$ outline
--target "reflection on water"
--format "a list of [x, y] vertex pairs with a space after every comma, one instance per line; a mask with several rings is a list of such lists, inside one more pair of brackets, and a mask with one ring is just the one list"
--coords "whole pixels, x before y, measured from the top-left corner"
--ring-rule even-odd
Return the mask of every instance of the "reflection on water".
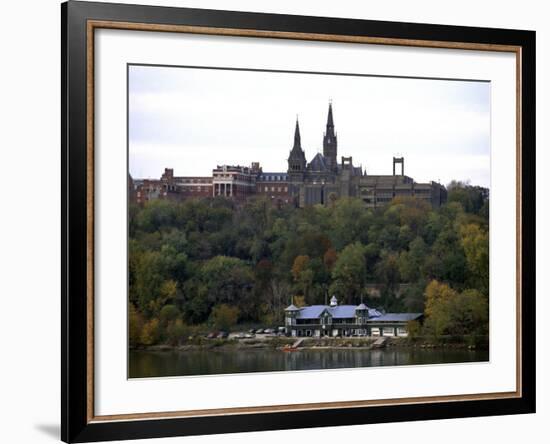
[[220, 351], [202, 350], [159, 352], [131, 350], [129, 356], [129, 378], [239, 373], [281, 371], [329, 369], [405, 365], [432, 364], [488, 361], [489, 355], [488, 350], [416, 349], [394, 349], [372, 350], [344, 349], [304, 350], [288, 353], [277, 350], [224, 350]]

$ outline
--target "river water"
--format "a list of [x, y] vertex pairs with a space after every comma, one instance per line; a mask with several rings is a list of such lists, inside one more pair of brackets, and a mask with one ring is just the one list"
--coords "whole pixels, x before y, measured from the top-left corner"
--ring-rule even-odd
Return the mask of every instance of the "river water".
[[280, 371], [309, 370], [384, 366], [453, 363], [489, 361], [489, 350], [437, 349], [389, 349], [379, 350], [357, 349], [326, 349], [316, 350], [308, 349], [289, 353], [278, 350], [265, 349], [247, 350], [225, 350], [151, 351], [131, 350], [129, 357], [129, 378], [223, 374]]

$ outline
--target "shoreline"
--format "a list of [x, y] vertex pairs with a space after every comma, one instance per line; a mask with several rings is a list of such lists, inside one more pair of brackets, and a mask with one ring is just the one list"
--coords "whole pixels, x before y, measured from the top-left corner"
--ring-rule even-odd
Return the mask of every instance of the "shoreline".
[[[393, 349], [426, 350], [447, 350], [451, 349], [484, 350], [489, 350], [488, 337], [463, 338], [451, 337], [445, 337], [437, 339], [431, 338], [417, 338], [413, 339], [405, 338], [387, 337], [386, 341], [382, 347], [377, 347], [373, 345], [379, 338], [368, 337], [370, 338], [306, 338], [298, 348], [290, 350], [297, 353], [301, 350], [370, 350]], [[297, 338], [277, 337], [257, 339], [206, 339], [200, 338], [190, 343], [177, 345], [161, 344], [146, 346], [130, 347], [130, 351], [168, 352], [203, 351], [251, 351], [272, 350], [289, 351], [282, 348], [292, 346]]]

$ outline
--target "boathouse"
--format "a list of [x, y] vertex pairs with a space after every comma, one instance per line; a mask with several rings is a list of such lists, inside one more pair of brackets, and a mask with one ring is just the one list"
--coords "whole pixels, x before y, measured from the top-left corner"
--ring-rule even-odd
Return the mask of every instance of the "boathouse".
[[407, 326], [408, 322], [414, 320], [420, 321], [423, 317], [422, 313], [385, 313], [373, 308], [368, 307], [362, 303], [358, 305], [339, 305], [336, 297], [332, 296], [329, 305], [314, 305], [298, 308], [292, 304], [285, 309], [285, 328], [287, 334], [296, 337], [318, 337], [329, 336], [333, 337], [342, 336], [346, 337], [353, 336], [397, 336], [404, 337], [408, 335]]

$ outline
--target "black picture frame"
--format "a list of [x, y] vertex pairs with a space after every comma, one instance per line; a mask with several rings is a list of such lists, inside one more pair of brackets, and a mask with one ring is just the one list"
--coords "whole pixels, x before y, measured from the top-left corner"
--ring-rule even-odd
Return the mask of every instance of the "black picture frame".
[[[61, 439], [66, 442], [82, 442], [300, 428], [499, 415], [535, 413], [535, 99], [535, 31], [528, 31], [332, 18], [283, 15], [70, 1], [61, 5], [62, 139], [61, 175], [62, 195], [62, 269], [61, 280], [62, 286]], [[521, 332], [521, 396], [510, 398], [455, 401], [297, 411], [110, 421], [94, 421], [89, 415], [89, 376], [92, 371], [87, 360], [90, 314], [87, 302], [89, 257], [87, 227], [89, 216], [88, 198], [87, 121], [87, 24], [88, 20], [97, 20], [285, 32], [431, 41], [475, 43], [490, 45], [513, 45], [521, 48], [521, 244]]]

